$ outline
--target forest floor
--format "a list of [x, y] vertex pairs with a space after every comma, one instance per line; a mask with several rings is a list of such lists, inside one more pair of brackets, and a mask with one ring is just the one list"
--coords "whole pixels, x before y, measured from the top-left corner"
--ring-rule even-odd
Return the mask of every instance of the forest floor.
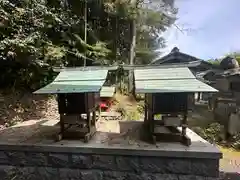
[[0, 129], [4, 129], [5, 128], [17, 124], [15, 123], [23, 122], [29, 120], [55, 119], [59, 119], [58, 108], [57, 103], [54, 96], [35, 95], [29, 92], [30, 93], [24, 92], [5, 93], [1, 91], [0, 92]]

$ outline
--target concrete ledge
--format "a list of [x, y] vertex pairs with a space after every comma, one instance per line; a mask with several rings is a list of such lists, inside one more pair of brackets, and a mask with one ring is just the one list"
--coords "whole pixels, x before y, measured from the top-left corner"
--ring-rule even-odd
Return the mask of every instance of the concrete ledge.
[[[33, 124], [31, 129], [24, 124], [11, 128], [0, 134], [0, 151], [9, 151], [7, 150], [20, 151], [49, 152], [67, 153], [70, 152], [75, 153], [98, 154], [108, 154], [129, 155], [167, 157], [204, 158], [218, 159], [222, 157], [222, 154], [216, 146], [210, 144], [195, 133], [189, 129], [187, 129], [187, 136], [191, 138], [192, 144], [188, 147], [178, 143], [163, 143], [151, 144], [140, 140], [139, 136], [142, 132], [139, 130], [142, 126], [142, 121], [129, 121], [121, 122], [109, 121], [107, 127], [99, 128], [99, 130], [89, 143], [84, 143], [80, 140], [63, 140], [59, 142], [55, 142], [53, 137], [56, 135], [59, 130], [59, 126], [45, 126], [46, 122], [35, 124], [39, 122], [30, 122]], [[109, 127], [115, 126], [118, 132], [103, 132]], [[131, 134], [126, 137], [121, 136], [121, 132], [127, 132], [132, 130]], [[24, 139], [20, 137], [24, 135]], [[50, 124], [55, 124], [55, 121]]]
[[14, 144], [0, 144], [0, 151], [15, 151], [46, 152], [67, 153], [71, 152], [72, 153], [95, 154], [110, 155], [116, 155], [116, 154], [120, 155], [133, 156], [131, 155], [138, 156], [146, 156], [163, 157], [167, 157], [198, 158], [203, 159], [207, 158], [212, 159], [218, 159], [222, 158], [222, 154], [217, 148], [210, 144], [206, 147], [199, 147], [197, 151], [193, 151], [192, 149], [186, 147], [184, 148], [178, 148], [182, 146], [181, 144], [175, 144], [161, 143], [161, 146], [157, 148], [149, 148], [137, 147], [139, 148], [129, 146], [129, 147], [114, 146], [98, 145], [98, 147], [93, 147], [89, 145], [82, 146], [72, 141], [67, 141], [65, 145], [63, 140], [62, 144], [64, 145], [59, 144], [51, 145], [42, 145], [22, 144], [18, 145]]
[[192, 145], [187, 147], [179, 143], [158, 143], [154, 145], [140, 140], [138, 131], [132, 130], [130, 136], [121, 136], [121, 132], [126, 132], [131, 128], [139, 129], [141, 122], [119, 122], [120, 129], [119, 132], [104, 132], [104, 128], [100, 129], [89, 143], [84, 143], [79, 140], [64, 140], [60, 142], [54, 142], [53, 137], [59, 129], [58, 127], [48, 127], [39, 125], [35, 125], [31, 128], [24, 126], [20, 126], [9, 129], [0, 134], [0, 173], [4, 173], [6, 169], [11, 174], [21, 173], [25, 179], [26, 174], [30, 174], [32, 179], [58, 179], [62, 180], [73, 179], [92, 179], [105, 180], [120, 179], [139, 180], [174, 179], [179, 180], [202, 179], [206, 180], [208, 178], [215, 180], [219, 175], [219, 160], [222, 156], [219, 150], [215, 147], [202, 139], [189, 129], [187, 131], [188, 135], [192, 140]]

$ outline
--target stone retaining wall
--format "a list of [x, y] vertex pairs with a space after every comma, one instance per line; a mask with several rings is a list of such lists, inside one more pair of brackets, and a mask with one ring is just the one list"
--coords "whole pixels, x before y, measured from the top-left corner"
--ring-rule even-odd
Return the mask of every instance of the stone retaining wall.
[[194, 180], [216, 180], [219, 174], [219, 159], [192, 158], [179, 158], [163, 157], [135, 156], [111, 155], [105, 155], [85, 153], [77, 154], [79, 153], [60, 153], [15, 151], [0, 151], [0, 179], [11, 179], [16, 176], [15, 180], [23, 179], [26, 180], [100, 180]]

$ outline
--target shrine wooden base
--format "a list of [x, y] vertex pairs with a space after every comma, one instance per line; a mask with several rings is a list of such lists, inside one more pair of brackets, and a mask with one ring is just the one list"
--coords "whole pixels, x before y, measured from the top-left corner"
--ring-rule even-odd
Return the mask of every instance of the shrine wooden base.
[[155, 144], [158, 142], [179, 142], [183, 144], [183, 145], [190, 146], [191, 144], [191, 140], [188, 136], [183, 134], [181, 130], [180, 130], [176, 127], [170, 127], [162, 125], [161, 124], [160, 126], [161, 122], [157, 122], [154, 126], [153, 131], [150, 130], [152, 129], [148, 126], [150, 125], [145, 124], [145, 130], [149, 133], [150, 137], [150, 141], [154, 144]]
[[[163, 127], [155, 127], [154, 132], [152, 134], [152, 141], [154, 144], [158, 141], [163, 142], [180, 142], [185, 145], [188, 146], [192, 145], [191, 144], [191, 139], [186, 135], [182, 135], [182, 132], [175, 127], [167, 127], [161, 126]], [[164, 128], [169, 132], [163, 132], [157, 128]]]
[[90, 142], [89, 141], [91, 138], [96, 132], [96, 128], [97, 127], [93, 126], [89, 128], [90, 129], [90, 133], [88, 129], [88, 128], [70, 128], [66, 130], [66, 129], [62, 132], [60, 132], [57, 134], [56, 141], [61, 141], [63, 139], [67, 139], [65, 140], [69, 139], [74, 140], [83, 139], [85, 143], [86, 142]]
[[59, 141], [63, 139], [70, 139], [68, 140], [75, 139], [82, 139], [85, 141], [83, 142], [88, 142], [95, 133], [96, 131], [96, 116], [90, 113], [88, 116], [85, 114], [80, 115], [78, 114], [64, 115], [60, 115], [60, 133], [57, 134], [57, 136], [56, 140]]

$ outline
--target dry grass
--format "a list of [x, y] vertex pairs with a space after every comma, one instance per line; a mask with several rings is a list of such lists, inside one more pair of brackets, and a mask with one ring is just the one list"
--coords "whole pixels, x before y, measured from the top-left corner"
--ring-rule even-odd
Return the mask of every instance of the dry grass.
[[139, 107], [138, 103], [133, 96], [121, 95], [123, 94], [117, 93], [115, 97], [116, 98], [116, 102], [115, 106], [112, 107], [112, 110], [115, 111], [119, 112], [123, 115], [125, 120], [137, 120], [141, 119], [141, 115], [142, 115], [139, 111]]

